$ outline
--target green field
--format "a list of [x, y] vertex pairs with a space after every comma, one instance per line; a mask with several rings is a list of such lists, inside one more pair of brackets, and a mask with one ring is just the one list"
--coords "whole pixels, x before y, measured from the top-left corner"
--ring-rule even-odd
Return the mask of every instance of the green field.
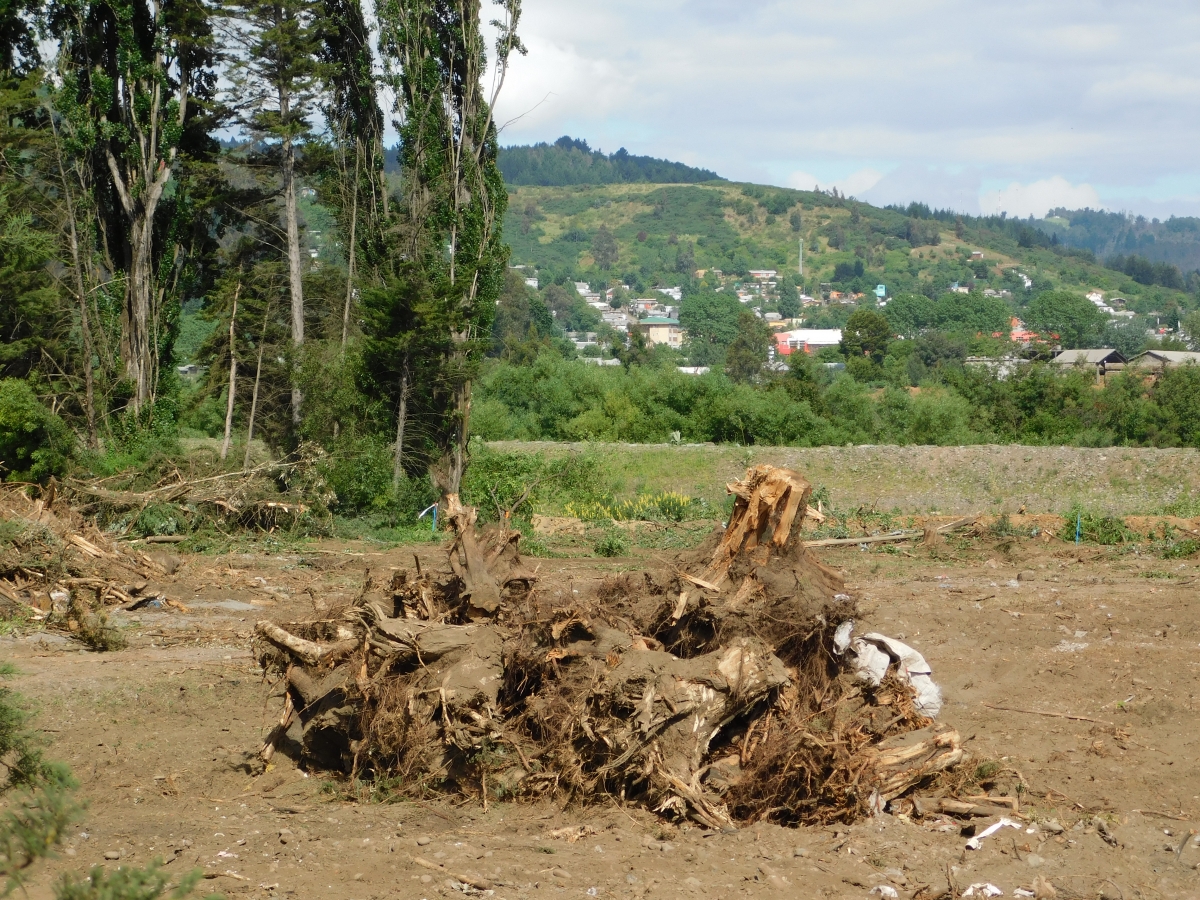
[[865, 507], [908, 514], [1016, 513], [1023, 506], [1029, 514], [1062, 514], [1075, 504], [1112, 515], [1147, 515], [1161, 513], [1200, 517], [1200, 452], [1189, 449], [1078, 448], [1013, 446], [933, 447], [866, 446], [813, 448], [492, 442], [488, 447], [500, 451], [539, 452], [552, 455], [574, 452], [592, 454], [619, 497], [669, 490], [701, 498], [720, 509], [725, 499], [724, 484], [742, 476], [746, 467], [763, 463], [786, 466], [802, 473], [814, 486], [827, 489], [831, 503], [841, 510]]

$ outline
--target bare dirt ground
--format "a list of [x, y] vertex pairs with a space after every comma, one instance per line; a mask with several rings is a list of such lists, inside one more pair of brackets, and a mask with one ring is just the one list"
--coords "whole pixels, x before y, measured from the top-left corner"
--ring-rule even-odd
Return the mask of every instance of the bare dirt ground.
[[[969, 851], [956, 819], [884, 815], [847, 827], [794, 830], [755, 824], [729, 834], [667, 824], [643, 810], [608, 804], [581, 808], [480, 801], [478, 796], [388, 803], [353, 803], [349, 787], [320, 772], [302, 772], [280, 755], [262, 776], [251, 775], [253, 757], [280, 711], [280, 693], [263, 683], [249, 653], [250, 632], [258, 618], [293, 621], [355, 596], [367, 567], [379, 574], [412, 564], [413, 548], [375, 551], [368, 545], [320, 542], [301, 553], [187, 557], [160, 589], [189, 609], [117, 613], [112, 621], [127, 627], [128, 649], [100, 655], [58, 635], [40, 633], [0, 639], [0, 657], [17, 663], [13, 687], [36, 702], [51, 754], [74, 767], [88, 808], [57, 859], [38, 870], [28, 896], [44, 899], [58, 874], [163, 858], [172, 872], [203, 868], [206, 888], [233, 897], [366, 899], [456, 897], [461, 873], [490, 879], [496, 897], [891, 896], [881, 885], [909, 898], [927, 884], [935, 894], [989, 881], [1010, 896], [1042, 875], [1062, 897], [1199, 897], [1200, 780], [1195, 678], [1200, 661], [1200, 567], [1196, 560], [1167, 562], [1113, 549], [984, 537], [929, 548], [910, 544], [890, 551], [835, 548], [819, 551], [826, 563], [842, 567], [864, 610], [859, 630], [877, 630], [909, 641], [927, 657], [948, 701], [940, 717], [960, 730], [975, 761], [992, 760], [1024, 782], [1021, 829], [1003, 828]], [[541, 590], [564, 596], [589, 581], [641, 567], [638, 560], [537, 560]], [[426, 545], [416, 551], [425, 565], [442, 563], [445, 551]], [[579, 825], [573, 842], [559, 829]]]

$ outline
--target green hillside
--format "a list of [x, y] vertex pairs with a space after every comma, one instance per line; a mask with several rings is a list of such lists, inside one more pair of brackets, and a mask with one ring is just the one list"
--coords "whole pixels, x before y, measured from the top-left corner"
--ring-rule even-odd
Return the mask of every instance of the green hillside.
[[[773, 268], [792, 275], [803, 292], [819, 298], [822, 283], [835, 290], [872, 296], [876, 285], [885, 284], [888, 295], [915, 294], [937, 299], [957, 283], [973, 292], [957, 303], [981, 303], [985, 289], [1009, 294], [1005, 301], [1016, 315], [1030, 298], [1050, 288], [1065, 288], [1079, 293], [1096, 290], [1125, 299], [1129, 310], [1154, 317], [1154, 324], [1175, 326], [1179, 317], [1197, 306], [1197, 278], [1170, 288], [1106, 267], [1087, 249], [1070, 247], [1031, 222], [1002, 217], [973, 217], [934, 212], [924, 205], [883, 209], [832, 194], [726, 182], [684, 185], [624, 184], [551, 186], [511, 185], [504, 237], [512, 249], [511, 263], [537, 269], [541, 282], [587, 281], [595, 287], [621, 282], [641, 291], [656, 286], [695, 285], [696, 271], [705, 271], [710, 285], [717, 286], [711, 270], [721, 269], [724, 283], [745, 278], [751, 269]], [[602, 228], [616, 240], [616, 259], [601, 268], [596, 261], [596, 237]], [[798, 274], [801, 240], [804, 246], [804, 276]], [[970, 259], [975, 251], [982, 251], [983, 259]]]

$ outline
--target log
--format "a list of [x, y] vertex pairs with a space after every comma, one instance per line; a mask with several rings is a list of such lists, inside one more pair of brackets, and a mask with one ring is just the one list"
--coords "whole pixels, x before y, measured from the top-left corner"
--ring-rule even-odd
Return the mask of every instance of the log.
[[109, 555], [78, 534], [73, 534], [67, 535], [67, 540], [90, 557], [97, 558], [103, 558]]
[[255, 629], [258, 634], [280, 647], [289, 651], [306, 663], [315, 665], [325, 659], [351, 652], [359, 646], [359, 640], [354, 638], [333, 644], [322, 644], [297, 637], [271, 622], [261, 621], [256, 624]]
[[939, 730], [934, 726], [887, 740], [872, 750], [875, 758], [871, 762], [877, 789], [882, 800], [887, 801], [901, 795], [931, 775], [957, 764], [964, 756], [958, 731], [951, 729]]
[[805, 542], [805, 548], [813, 548], [895, 542], [901, 542], [924, 537], [924, 531], [909, 531], [895, 534], [868, 536], [860, 537], [825, 539]]
[[913, 802], [916, 813], [921, 816], [942, 813], [962, 817], [977, 817], [986, 818], [1015, 815], [1015, 810], [1008, 805], [1004, 806], [974, 803], [944, 798], [927, 798], [913, 797]]

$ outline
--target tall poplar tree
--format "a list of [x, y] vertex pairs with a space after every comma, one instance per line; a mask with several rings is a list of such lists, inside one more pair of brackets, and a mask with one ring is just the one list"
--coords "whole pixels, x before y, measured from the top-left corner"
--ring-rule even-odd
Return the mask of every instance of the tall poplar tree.
[[367, 264], [368, 276], [377, 275], [381, 258], [385, 253], [381, 226], [388, 209], [387, 185], [384, 174], [383, 115], [378, 99], [378, 87], [373, 67], [370, 35], [360, 0], [324, 0], [322, 20], [324, 77], [327, 99], [324, 111], [333, 141], [335, 191], [332, 204], [337, 212], [346, 242], [347, 280], [342, 316], [341, 345], [346, 348], [360, 262]]
[[513, 52], [524, 53], [516, 31], [521, 13], [521, 0], [496, 0], [504, 18], [493, 23], [498, 33], [494, 75], [490, 95], [482, 86], [488, 60], [479, 0], [388, 0], [377, 8], [381, 36], [380, 47], [387, 78], [395, 93], [404, 201], [402, 230], [410, 304], [419, 318], [418, 327], [441, 335], [443, 351], [439, 387], [444, 411], [436, 439], [442, 456], [432, 470], [444, 494], [457, 494], [467, 462], [472, 379], [490, 339], [490, 326], [504, 281], [508, 252], [500, 237], [507, 196], [497, 165], [497, 129], [492, 112]]

